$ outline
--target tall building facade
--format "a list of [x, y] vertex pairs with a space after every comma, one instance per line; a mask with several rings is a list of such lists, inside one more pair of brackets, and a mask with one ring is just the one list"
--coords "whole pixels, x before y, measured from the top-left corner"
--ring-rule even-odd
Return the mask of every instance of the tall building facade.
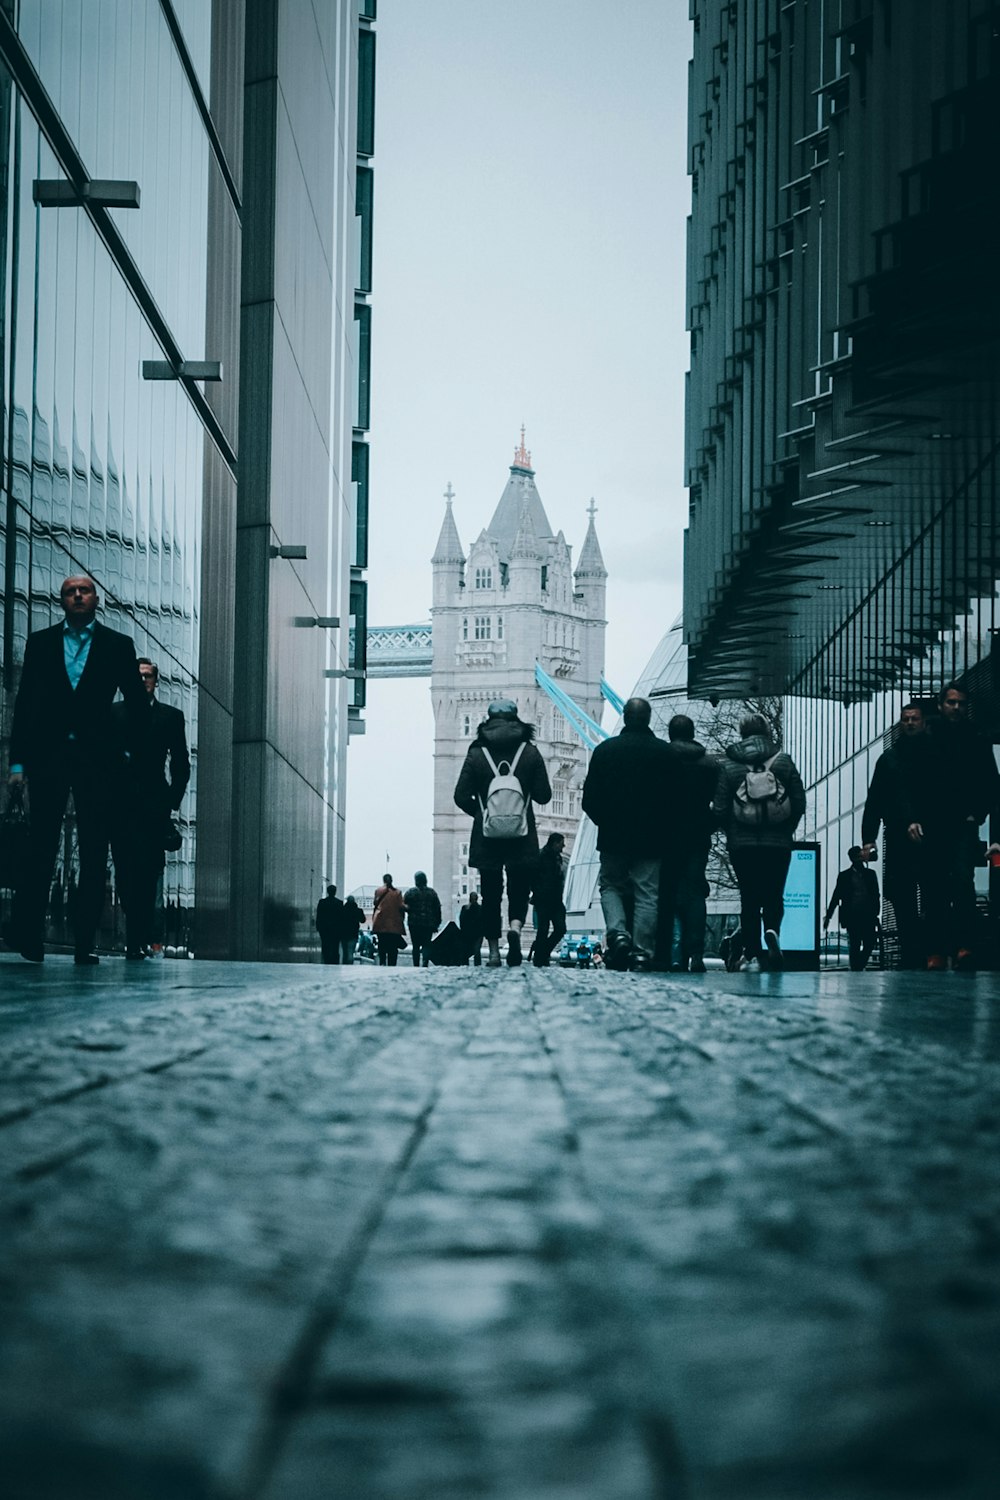
[[998, 630], [1000, 289], [991, 263], [999, 128], [1000, 30], [992, 0], [900, 6], [887, 0], [763, 0], [747, 5], [695, 0], [690, 110], [691, 214], [688, 273], [691, 355], [686, 446], [690, 512], [686, 541], [684, 614], [691, 694], [700, 698], [784, 694], [785, 733], [809, 789], [808, 832], [827, 844], [827, 865], [836, 868], [856, 834], [871, 769], [906, 698], [932, 698], [943, 682], [958, 679], [969, 688], [980, 727], [997, 742], [1000, 720], [992, 647]]
[[[374, 0], [335, 0], [319, 8], [286, 0], [106, 0], [98, 7], [81, 0], [0, 2], [0, 130], [5, 166], [0, 203], [4, 290], [0, 367], [4, 395], [0, 543], [3, 693], [0, 720], [3, 762], [26, 636], [54, 619], [59, 581], [69, 572], [89, 572], [98, 583], [106, 622], [128, 633], [160, 665], [162, 697], [184, 709], [195, 770], [183, 808], [184, 850], [168, 866], [166, 898], [185, 915], [183, 938], [197, 955], [284, 958], [312, 946], [309, 916], [323, 881], [341, 869], [345, 745], [354, 707], [352, 612], [363, 608], [366, 443], [374, 89]], [[60, 882], [72, 885], [74, 858], [71, 818], [60, 862]]]
[[454, 804], [453, 792], [465, 754], [492, 700], [508, 697], [517, 703], [520, 717], [536, 727], [536, 742], [546, 762], [553, 788], [553, 801], [537, 815], [542, 832], [562, 832], [571, 845], [579, 819], [581, 791], [587, 764], [586, 752], [561, 714], [537, 685], [537, 663], [595, 720], [601, 720], [607, 574], [595, 529], [593, 504], [576, 568], [562, 530], [553, 534], [537, 486], [523, 431], [504, 490], [489, 523], [464, 551], [454, 517], [450, 485], [440, 535], [433, 556], [433, 656], [431, 689], [435, 724], [433, 845], [435, 885], [447, 910], [456, 910], [479, 883], [468, 865], [470, 821]]

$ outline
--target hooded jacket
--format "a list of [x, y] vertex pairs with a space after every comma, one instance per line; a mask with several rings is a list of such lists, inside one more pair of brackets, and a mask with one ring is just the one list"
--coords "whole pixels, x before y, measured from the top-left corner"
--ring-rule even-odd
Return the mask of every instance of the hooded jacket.
[[[717, 779], [713, 810], [719, 826], [725, 830], [729, 849], [765, 848], [789, 848], [794, 840], [795, 830], [805, 811], [805, 794], [800, 775], [790, 756], [777, 748], [769, 736], [753, 735], [727, 748]], [[790, 817], [781, 823], [763, 823], [752, 826], [736, 822], [732, 816], [735, 795], [748, 770], [776, 756], [771, 768], [776, 779], [784, 785], [790, 804]]]
[[[479, 869], [499, 869], [506, 865], [530, 865], [537, 859], [539, 847], [532, 803], [545, 804], [551, 800], [551, 788], [544, 761], [532, 742], [534, 733], [531, 726], [514, 717], [498, 716], [486, 720], [480, 725], [476, 739], [469, 749], [455, 788], [454, 799], [456, 805], [473, 818], [469, 859], [470, 866]], [[522, 838], [485, 839], [482, 829], [482, 806], [494, 774], [483, 752], [484, 746], [497, 766], [502, 760], [511, 762], [522, 742], [525, 747], [514, 773], [526, 794], [528, 831]]]

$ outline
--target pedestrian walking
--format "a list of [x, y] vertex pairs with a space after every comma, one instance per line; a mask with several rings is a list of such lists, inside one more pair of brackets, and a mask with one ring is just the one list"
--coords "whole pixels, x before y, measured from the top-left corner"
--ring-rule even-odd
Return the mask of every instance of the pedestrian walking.
[[892, 908], [902, 969], [923, 970], [928, 955], [923, 921], [931, 876], [923, 827], [936, 796], [937, 767], [922, 705], [909, 701], [901, 710], [896, 740], [876, 761], [862, 817], [861, 842], [866, 860], [874, 859], [879, 828], [884, 829], [884, 893]]
[[666, 791], [669, 773], [667, 745], [651, 731], [651, 705], [643, 698], [632, 698], [624, 706], [621, 734], [600, 743], [593, 752], [583, 790], [582, 809], [598, 828], [597, 846], [600, 856], [599, 886], [606, 927], [605, 967], [616, 969], [652, 970], [656, 942], [659, 878], [666, 827]]
[[361, 930], [365, 924], [365, 915], [353, 895], [348, 895], [345, 899], [341, 917], [341, 960], [344, 965], [353, 965]]
[[928, 726], [932, 748], [934, 796], [925, 810], [923, 830], [927, 868], [927, 903], [928, 971], [947, 970], [949, 956], [958, 971], [974, 972], [976, 965], [977, 926], [975, 868], [986, 856], [978, 830], [1000, 803], [1000, 780], [991, 745], [969, 720], [969, 697], [958, 684], [948, 684], [938, 696], [938, 715]]
[[326, 888], [326, 895], [318, 902], [315, 915], [315, 924], [320, 937], [322, 963], [327, 964], [340, 964], [342, 960], [341, 946], [344, 932], [343, 916], [344, 903], [337, 895], [337, 885], [329, 884]]
[[129, 712], [123, 702], [112, 706], [112, 722], [125, 766], [118, 798], [111, 821], [111, 844], [118, 890], [126, 920], [126, 960], [142, 961], [151, 954], [155, 935], [160, 943], [163, 936], [154, 934], [158, 891], [162, 907], [162, 880], [166, 862], [166, 849], [180, 847], [180, 836], [171, 818], [180, 806], [190, 778], [190, 763], [183, 711], [158, 700], [159, 668], [147, 657], [138, 658], [138, 670], [146, 695], [146, 710], [140, 715], [132, 749], [128, 752]]
[[439, 897], [433, 887], [429, 886], [425, 872], [417, 871], [414, 875], [414, 885], [405, 892], [404, 898], [407, 914], [407, 921], [413, 953], [413, 963], [415, 967], [428, 966], [430, 944], [435, 933], [441, 925], [442, 913]]
[[740, 722], [741, 741], [728, 747], [719, 769], [713, 806], [717, 825], [725, 830], [728, 852], [739, 887], [741, 904], [740, 926], [745, 956], [740, 967], [752, 970], [781, 968], [780, 928], [784, 912], [783, 896], [795, 830], [805, 811], [805, 796], [800, 775], [791, 757], [775, 744], [768, 721], [760, 714], [750, 714]]
[[880, 908], [879, 884], [875, 872], [866, 866], [863, 849], [855, 845], [848, 852], [849, 866], [839, 873], [824, 919], [824, 931], [828, 929], [834, 914], [839, 908], [841, 925], [849, 935], [849, 966], [852, 971], [859, 972], [864, 970], [876, 943]]
[[394, 886], [391, 874], [387, 873], [383, 876], [383, 883], [375, 892], [371, 927], [376, 939], [379, 966], [397, 966], [398, 954], [406, 945], [404, 924], [405, 906], [403, 893]]
[[127, 726], [122, 741], [129, 751], [141, 737], [142, 714], [149, 707], [131, 639], [96, 620], [100, 600], [95, 582], [87, 575], [74, 575], [63, 580], [59, 597], [65, 620], [28, 636], [11, 729], [9, 785], [27, 784], [30, 807], [30, 831], [26, 866], [16, 887], [13, 937], [25, 960], [43, 962], [45, 914], [67, 801], [73, 796], [80, 867], [73, 908], [75, 963], [96, 965], [95, 938], [104, 902], [112, 809], [122, 787], [111, 710], [117, 691], [123, 694]]
[[461, 908], [459, 919], [459, 926], [467, 951], [467, 957], [471, 957], [474, 966], [481, 966], [481, 948], [485, 933], [483, 909], [477, 892], [473, 891], [469, 893], [468, 903]]
[[[665, 839], [661, 859], [657, 944], [655, 967], [664, 970], [672, 968], [698, 973], [705, 973], [704, 955], [707, 912], [705, 874], [715, 822], [712, 807], [718, 774], [718, 763], [696, 739], [694, 721], [685, 714], [675, 714], [668, 723], [668, 767]], [[674, 959], [673, 950], [675, 920], [679, 928], [679, 951]]]
[[454, 791], [454, 802], [473, 819], [468, 864], [479, 871], [489, 967], [500, 966], [501, 904], [505, 877], [508, 909], [507, 964], [514, 967], [522, 963], [521, 933], [527, 914], [533, 868], [539, 852], [533, 805], [550, 802], [551, 788], [543, 759], [533, 743], [534, 729], [519, 718], [515, 702], [506, 699], [493, 701], [468, 751]]
[[562, 834], [555, 832], [550, 834], [540, 854], [534, 873], [532, 899], [536, 914], [536, 935], [531, 955], [534, 966], [542, 967], [549, 966], [551, 953], [565, 935], [567, 927], [563, 893], [565, 874], [563, 854], [565, 839]]

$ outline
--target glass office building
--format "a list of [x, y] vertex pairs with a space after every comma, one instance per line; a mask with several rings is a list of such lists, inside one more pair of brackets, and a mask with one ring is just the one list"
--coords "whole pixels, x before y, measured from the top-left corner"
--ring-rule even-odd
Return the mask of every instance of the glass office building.
[[[104, 622], [127, 633], [160, 666], [162, 698], [184, 710], [195, 772], [182, 808], [184, 849], [168, 863], [165, 895], [175, 941], [199, 955], [282, 958], [312, 946], [311, 914], [323, 883], [340, 873], [347, 733], [352, 605], [363, 608], [355, 473], [363, 467], [369, 384], [354, 303], [368, 304], [359, 268], [360, 221], [370, 250], [374, 43], [372, 0], [303, 7], [278, 0], [5, 0], [0, 5], [0, 134], [4, 167], [0, 214], [4, 284], [0, 353], [4, 398], [0, 566], [2, 570], [2, 733], [5, 743], [27, 634], [58, 619], [57, 591], [64, 575], [87, 571], [99, 584]], [[73, 887], [73, 829], [68, 819], [59, 891]]]
[[785, 735], [810, 790], [806, 832], [827, 844], [827, 868], [837, 869], [857, 833], [873, 761], [887, 743], [902, 702], [932, 697], [953, 678], [969, 689], [978, 725], [996, 743], [1000, 736], [1000, 710], [993, 668], [1000, 544], [998, 489], [1000, 289], [992, 263], [1000, 81], [1000, 34], [991, 0], [901, 6], [885, 0], [757, 0], [749, 5], [693, 0], [694, 50], [690, 86], [690, 167], [693, 189], [688, 272], [691, 341], [686, 456], [691, 511], [686, 539], [684, 614], [691, 696], [733, 698], [772, 693], [785, 696]]

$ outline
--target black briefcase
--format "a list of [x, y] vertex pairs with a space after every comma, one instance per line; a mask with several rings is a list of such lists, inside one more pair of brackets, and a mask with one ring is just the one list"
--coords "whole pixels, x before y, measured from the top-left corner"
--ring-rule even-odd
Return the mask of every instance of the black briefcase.
[[27, 811], [25, 807], [23, 787], [18, 783], [9, 789], [5, 811], [0, 819], [0, 888], [15, 890], [27, 860], [29, 836], [29, 823]]
[[440, 966], [456, 966], [466, 964], [469, 956], [469, 950], [456, 924], [451, 920], [433, 940], [429, 947], [429, 957], [432, 964]]

